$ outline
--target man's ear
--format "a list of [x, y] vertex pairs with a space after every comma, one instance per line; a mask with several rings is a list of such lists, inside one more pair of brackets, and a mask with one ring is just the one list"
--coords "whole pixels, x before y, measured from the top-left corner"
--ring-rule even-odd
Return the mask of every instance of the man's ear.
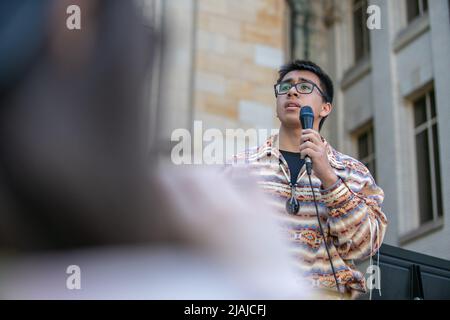
[[331, 103], [329, 102], [327, 102], [322, 104], [320, 113], [319, 114], [322, 118], [327, 117], [331, 112], [333, 107]]

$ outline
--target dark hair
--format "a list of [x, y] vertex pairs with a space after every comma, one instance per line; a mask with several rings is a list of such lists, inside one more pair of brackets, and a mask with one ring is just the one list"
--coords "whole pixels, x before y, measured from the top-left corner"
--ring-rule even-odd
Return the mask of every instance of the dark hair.
[[[332, 103], [334, 91], [332, 79], [316, 64], [310, 61], [306, 60], [295, 60], [282, 66], [279, 70], [279, 77], [276, 83], [280, 83], [286, 74], [292, 71], [299, 71], [303, 70], [312, 72], [320, 79], [320, 83], [321, 89], [324, 94], [323, 98], [325, 102]], [[320, 122], [319, 126], [319, 130], [320, 130], [326, 118], [325, 116]]]

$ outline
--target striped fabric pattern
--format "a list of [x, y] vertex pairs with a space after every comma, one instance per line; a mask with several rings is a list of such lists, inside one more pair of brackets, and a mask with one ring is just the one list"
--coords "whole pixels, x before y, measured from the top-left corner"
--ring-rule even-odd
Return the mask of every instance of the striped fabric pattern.
[[[312, 172], [311, 179], [318, 206], [319, 215], [340, 286], [353, 296], [358, 292], [366, 292], [364, 275], [355, 268], [353, 261], [367, 259], [378, 251], [386, 232], [387, 218], [380, 208], [384, 198], [383, 190], [378, 187], [368, 169], [360, 162], [335, 150], [322, 138], [326, 145], [329, 162], [339, 179], [333, 186], [325, 190], [321, 188], [321, 181]], [[313, 196], [304, 165], [297, 180], [296, 197], [300, 203], [300, 212], [296, 215], [289, 215], [285, 208], [286, 201], [291, 195], [291, 189], [282, 168], [289, 174], [289, 168], [278, 148], [278, 135], [273, 135], [263, 145], [235, 156], [228, 162], [229, 168], [242, 167], [252, 175], [256, 176], [258, 184], [264, 192], [268, 194], [270, 205], [274, 207], [283, 232], [289, 240], [291, 251], [297, 262], [300, 274], [310, 279], [312, 286], [330, 290], [336, 290], [335, 281], [317, 219]]]

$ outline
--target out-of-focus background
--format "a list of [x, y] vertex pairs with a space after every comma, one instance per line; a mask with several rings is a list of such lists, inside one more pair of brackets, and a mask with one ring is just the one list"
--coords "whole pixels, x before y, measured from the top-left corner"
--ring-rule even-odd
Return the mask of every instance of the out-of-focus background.
[[[193, 131], [194, 120], [201, 120], [204, 128], [219, 128], [225, 133], [226, 128], [278, 128], [279, 124], [275, 116], [275, 101], [273, 90], [278, 67], [293, 58], [314, 60], [331, 75], [335, 85], [334, 109], [320, 133], [336, 148], [359, 159], [367, 165], [386, 194], [383, 208], [390, 221], [385, 243], [444, 259], [450, 259], [450, 145], [445, 140], [450, 134], [450, 74], [450, 0], [398, 0], [394, 1], [340, 0], [140, 0], [143, 14], [153, 18], [151, 27], [161, 30], [168, 36], [158, 55], [157, 70], [152, 76], [159, 80], [152, 102], [157, 105], [154, 130], [159, 131], [158, 145], [168, 156], [173, 145], [169, 142], [173, 129], [184, 128]], [[368, 5], [376, 5], [380, 8], [381, 29], [369, 30], [366, 26]]]

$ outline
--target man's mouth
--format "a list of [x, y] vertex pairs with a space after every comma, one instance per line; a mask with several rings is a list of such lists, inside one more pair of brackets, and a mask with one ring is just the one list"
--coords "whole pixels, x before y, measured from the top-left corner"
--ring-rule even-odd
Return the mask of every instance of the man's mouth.
[[300, 109], [300, 104], [292, 102], [287, 103], [285, 105], [285, 109], [293, 110], [298, 109]]

